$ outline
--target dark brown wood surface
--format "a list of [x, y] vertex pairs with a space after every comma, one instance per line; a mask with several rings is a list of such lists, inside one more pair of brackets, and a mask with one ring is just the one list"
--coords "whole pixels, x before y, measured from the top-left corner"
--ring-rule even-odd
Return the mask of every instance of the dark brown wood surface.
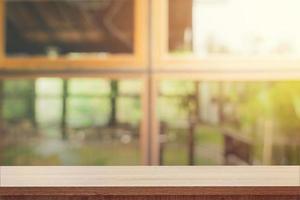
[[53, 197], [55, 196], [20, 196], [18, 197], [2, 197], [2, 200], [299, 200], [299, 197], [295, 196], [241, 196], [226, 196], [228, 197], [220, 196], [71, 196], [67, 197], [61, 196]]
[[188, 188], [184, 187], [175, 188], [172, 187], [168, 188], [0, 188], [0, 200], [68, 200], [99, 200], [97, 199], [109, 200], [169, 200], [173, 199], [178, 200], [229, 200], [250, 200], [254, 199], [261, 200], [300, 200], [300, 187], [274, 187], [264, 188], [266, 187], [258, 188], [230, 188], [226, 187], [222, 188], [196, 188]]
[[0, 187], [0, 196], [24, 196], [22, 195], [31, 196], [33, 195], [38, 196], [94, 196], [109, 196], [113, 195], [120, 196], [181, 196], [179, 195], [188, 196], [217, 196], [221, 195], [226, 196], [238, 195], [251, 196], [251, 195], [258, 196], [271, 196], [275, 195], [280, 196], [295, 196], [300, 195], [300, 187], [190, 187], [185, 186], [181, 187], [67, 187], [21, 187]]

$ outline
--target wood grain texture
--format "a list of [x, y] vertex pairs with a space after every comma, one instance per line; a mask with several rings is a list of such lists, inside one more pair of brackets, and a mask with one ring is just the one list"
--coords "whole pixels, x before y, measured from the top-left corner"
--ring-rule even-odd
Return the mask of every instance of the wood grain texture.
[[15, 197], [11, 196], [13, 197], [2, 197], [1, 200], [299, 200], [299, 197], [295, 196], [267, 196], [269, 197], [261, 196], [226, 196], [228, 197], [220, 196], [79, 196], [81, 197], [75, 196], [66, 197], [62, 196], [23, 196]]
[[46, 195], [63, 196], [109, 196], [113, 195], [122, 196], [176, 196], [180, 195], [189, 196], [202, 196], [211, 195], [216, 196], [221, 195], [225, 196], [240, 195], [248, 196], [246, 195], [268, 196], [277, 195], [296, 196], [300, 196], [300, 187], [68, 187], [70, 188], [62, 187], [21, 187], [23, 188], [15, 187], [0, 187], [0, 196], [18, 196], [29, 195], [42, 196]]
[[124, 197], [112, 196], [108, 196], [110, 197], [105, 197], [102, 199], [109, 200], [299, 200], [299, 198], [295, 196], [271, 196], [267, 197], [263, 196], [226, 196], [228, 197], [220, 196], [155, 196], [147, 197], [143, 196], [135, 197]]
[[256, 166], [246, 167], [160, 167], [139, 167], [134, 167], [1, 167], [1, 186], [4, 187], [200, 187], [221, 186], [232, 187], [236, 186], [241, 187], [266, 186], [290, 186], [288, 187], [299, 186], [300, 179], [299, 167], [261, 167]]
[[1, 176], [0, 199], [99, 199], [115, 200], [127, 199], [159, 199], [208, 199], [284, 199], [300, 199], [300, 167], [293, 167], [0, 167]]

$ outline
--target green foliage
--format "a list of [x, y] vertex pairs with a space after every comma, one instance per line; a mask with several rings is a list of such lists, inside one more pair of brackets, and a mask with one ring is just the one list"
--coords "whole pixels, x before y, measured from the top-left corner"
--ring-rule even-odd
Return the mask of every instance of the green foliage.
[[[221, 84], [217, 82], [200, 82], [205, 88], [201, 87], [201, 95], [204, 95], [208, 99], [204, 106], [218, 106], [222, 100], [226, 113], [225, 120], [232, 119], [236, 119], [232, 125], [231, 121], [226, 121], [226, 126], [236, 129], [239, 134], [247, 134], [253, 141], [254, 146], [253, 155], [255, 159], [260, 160], [262, 156], [262, 140], [264, 129], [260, 126], [266, 121], [273, 122], [274, 126], [275, 137], [277, 133], [285, 136], [285, 139], [292, 141], [295, 136], [298, 141], [300, 126], [300, 82], [292, 81], [280, 82], [226, 82]], [[164, 159], [167, 164], [182, 164], [187, 162], [187, 141], [186, 141], [189, 123], [189, 112], [197, 107], [189, 103], [195, 90], [193, 90], [194, 82], [190, 81], [163, 81], [160, 90], [163, 95], [159, 99], [159, 115], [161, 121], [167, 122], [168, 126], [177, 129], [179, 124], [185, 124], [185, 128], [181, 130], [183, 137], [179, 137], [174, 130], [168, 130], [168, 142], [166, 143]], [[221, 162], [213, 156], [215, 151], [215, 155], [222, 155], [223, 137], [220, 132], [218, 124], [215, 129], [209, 122], [203, 121], [200, 128], [196, 131], [196, 145], [199, 152], [196, 150], [197, 164], [218, 164]], [[281, 144], [280, 155], [280, 160], [273, 162], [286, 164], [291, 163], [299, 163], [294, 157], [295, 151], [292, 145], [286, 143], [285, 149]], [[210, 157], [201, 153], [201, 148], [205, 150], [215, 147]], [[229, 112], [227, 109], [226, 105], [229, 105]], [[274, 142], [279, 140], [274, 138]], [[220, 95], [222, 90], [222, 98]], [[202, 110], [200, 107], [200, 115]], [[201, 104], [201, 97], [199, 99]]]
[[180, 122], [188, 120], [187, 119], [187, 115], [188, 116], [186, 111], [182, 106], [178, 106], [181, 104], [182, 100], [177, 98], [172, 98], [172, 99], [165, 97], [161, 97], [159, 100], [159, 106], [158, 108], [159, 112], [160, 120], [166, 122], [171, 125], [177, 125], [179, 120]]
[[110, 103], [108, 98], [103, 99], [95, 98], [84, 98], [76, 97], [78, 98], [73, 98], [69, 99], [68, 104], [68, 108], [69, 108], [67, 113], [68, 117], [67, 117], [69, 125], [74, 128], [93, 126], [100, 125], [104, 125], [108, 122], [110, 110]]
[[32, 96], [34, 88], [33, 87], [32, 80], [6, 80], [5, 82], [4, 80], [3, 97], [4, 95], [3, 104], [3, 118], [9, 121], [17, 121], [23, 119], [27, 117], [30, 117], [30, 97]]
[[171, 125], [175, 125], [178, 124], [178, 121], [183, 122], [183, 121], [187, 121], [191, 107], [190, 98], [196, 91], [195, 85], [193, 82], [189, 81], [162, 81], [160, 85], [160, 92], [163, 96], [160, 97], [159, 102], [158, 108], [159, 114], [161, 121], [167, 122], [167, 123]]
[[102, 79], [70, 79], [69, 84], [69, 94], [74, 95], [108, 95], [110, 92], [110, 88], [109, 81]]
[[[299, 135], [300, 125], [300, 82], [288, 81], [284, 82], [265, 82], [237, 83], [229, 82], [222, 84], [226, 103], [235, 104], [237, 118], [243, 130], [255, 127], [259, 120], [272, 120], [276, 126], [276, 131], [292, 138]], [[33, 92], [36, 91], [35, 108], [36, 121], [45, 140], [51, 138], [60, 138], [62, 114], [62, 79], [41, 78], [36, 80], [36, 87], [34, 88], [32, 80], [13, 80], [5, 81], [4, 85], [3, 116], [6, 121], [17, 121], [21, 119], [30, 119], [29, 110]], [[161, 81], [160, 94], [164, 95], [159, 98], [158, 105], [160, 120], [166, 122], [169, 127], [175, 127], [179, 130], [169, 130], [168, 135], [169, 142], [165, 149], [164, 156], [167, 164], [187, 164], [187, 139], [186, 135], [189, 124], [189, 119], [191, 112], [197, 112], [193, 99], [196, 91], [195, 82], [191, 81]], [[110, 99], [110, 81], [102, 79], [71, 79], [68, 86], [69, 92], [67, 100], [67, 125], [71, 128], [102, 126], [106, 125], [109, 120], [111, 110]], [[71, 155], [75, 162], [84, 165], [131, 164], [136, 164], [139, 160], [139, 155], [137, 147], [118, 143], [107, 146], [102, 143], [94, 144], [86, 144], [82, 142], [79, 146], [68, 148], [66, 156]], [[118, 96], [117, 101], [117, 121], [124, 123], [129, 123], [136, 127], [140, 123], [142, 114], [139, 95], [142, 86], [140, 81], [131, 80], [119, 82], [119, 94], [135, 95], [126, 97]], [[63, 164], [70, 161], [64, 161], [59, 155], [53, 154], [45, 156], [35, 151], [35, 147], [23, 144], [20, 144], [5, 148], [4, 163], [8, 165], [57, 164]], [[196, 129], [196, 145], [220, 148], [223, 144], [222, 137], [218, 130], [209, 125]], [[219, 104], [219, 82], [205, 82], [208, 91], [215, 104]], [[218, 164], [216, 160], [206, 157], [199, 153], [196, 162], [200, 164]], [[262, 151], [261, 146], [256, 145], [256, 154]]]
[[[137, 141], [132, 141], [123, 145], [119, 138], [104, 137], [106, 141], [101, 141], [101, 137], [95, 138], [92, 142], [85, 138], [84, 133], [80, 135], [72, 134], [68, 141], [62, 141], [62, 130], [61, 126], [62, 122], [63, 100], [63, 79], [55, 78], [39, 78], [35, 82], [31, 80], [9, 81], [4, 81], [3, 111], [4, 119], [14, 122], [10, 124], [12, 132], [8, 132], [5, 136], [4, 149], [3, 156], [1, 162], [5, 165], [112, 165], [125, 164], [132, 165], [139, 164], [140, 160], [139, 146]], [[111, 113], [111, 86], [109, 80], [99, 79], [69, 79], [67, 86], [68, 91], [65, 91], [67, 106], [66, 115], [67, 131], [73, 130], [79, 128], [88, 128], [87, 133], [93, 134], [96, 130], [105, 131], [110, 134], [109, 130], [103, 129], [98, 129], [94, 126], [103, 126], [107, 125]], [[117, 96], [117, 118], [119, 122], [129, 123], [134, 127], [138, 126], [141, 120], [141, 110], [140, 99], [141, 81], [129, 80], [123, 81], [118, 81], [119, 85], [119, 92]], [[34, 121], [28, 113], [34, 112], [35, 116], [36, 126], [31, 126], [32, 130], [26, 130], [26, 140], [18, 139], [18, 134], [25, 134], [17, 132], [14, 134], [10, 134], [17, 130], [18, 120], [23, 119], [31, 123]], [[98, 134], [105, 136], [105, 132]], [[34, 128], [36, 132], [31, 134]], [[122, 94], [130, 95], [125, 97]]]
[[162, 94], [169, 95], [182, 95], [193, 94], [195, 91], [195, 85], [190, 81], [161, 81], [160, 84], [160, 91]]
[[35, 88], [37, 97], [38, 96], [49, 96], [58, 97], [62, 96], [63, 90], [63, 80], [58, 78], [40, 78], [36, 80]]
[[247, 96], [245, 101], [241, 103], [239, 112], [241, 117], [241, 124], [254, 124], [259, 119], [269, 119], [274, 120], [280, 131], [286, 134], [294, 134], [300, 130], [300, 117], [299, 113], [300, 107], [300, 82], [275, 82], [277, 83], [265, 84], [259, 84], [249, 85], [246, 94]]
[[38, 98], [35, 103], [36, 121], [37, 119], [38, 124], [42, 125], [42, 126], [46, 125], [60, 124], [62, 117], [62, 103], [60, 99], [61, 98]]
[[140, 123], [141, 119], [141, 106], [140, 99], [136, 99], [125, 97], [120, 97], [119, 99], [118, 97], [117, 110], [117, 118], [119, 122], [132, 124], [136, 126]]
[[2, 163], [6, 166], [27, 166], [34, 165], [59, 165], [62, 163], [59, 159], [58, 155], [54, 155], [44, 156], [41, 155], [36, 152], [35, 151], [33, 146], [27, 146], [20, 144], [12, 146], [7, 146], [5, 149], [5, 153], [3, 153]]
[[3, 118], [9, 121], [15, 121], [23, 119], [27, 117], [28, 117], [28, 110], [27, 101], [25, 101], [22, 99], [10, 98], [8, 98], [4, 100], [3, 111]]
[[7, 80], [5, 81], [4, 82], [4, 91], [3, 91], [5, 96], [16, 97], [20, 97], [25, 96], [25, 97], [29, 95], [33, 89], [32, 86], [32, 80]]
[[123, 81], [119, 81], [119, 89], [121, 94], [137, 94], [137, 95], [141, 93], [142, 91], [142, 86], [141, 81], [137, 80], [121, 80]]

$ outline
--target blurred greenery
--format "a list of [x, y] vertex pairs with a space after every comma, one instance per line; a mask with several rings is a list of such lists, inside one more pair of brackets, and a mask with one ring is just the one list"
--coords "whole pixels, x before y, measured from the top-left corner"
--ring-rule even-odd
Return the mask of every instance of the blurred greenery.
[[32, 80], [5, 80], [4, 83], [4, 87], [3, 92], [5, 96], [15, 97], [19, 97], [26, 96], [31, 93], [32, 87]]
[[74, 95], [109, 95], [111, 91], [110, 89], [109, 82], [109, 81], [102, 79], [89, 79], [84, 78], [80, 79], [71, 79], [69, 82], [69, 94]]
[[60, 122], [62, 118], [62, 104], [60, 98], [45, 98], [41, 97], [41, 98], [36, 99], [35, 105], [36, 113], [36, 119], [37, 123], [41, 126], [45, 126], [49, 125], [60, 124]]
[[[194, 112], [199, 114], [197, 129], [195, 132], [196, 164], [222, 164], [222, 158], [224, 143], [221, 128], [223, 126], [228, 126], [235, 130], [241, 135], [247, 135], [254, 143], [254, 158], [256, 163], [262, 163], [262, 153], [264, 134], [265, 130], [260, 128], [260, 124], [267, 121], [272, 122], [273, 127], [271, 131], [274, 135], [273, 151], [279, 156], [273, 158], [274, 163], [289, 164], [299, 164], [300, 156], [298, 150], [300, 146], [300, 137], [299, 133], [300, 129], [300, 82], [294, 81], [286, 81], [282, 82], [200, 82], [201, 90], [197, 101], [191, 102], [198, 105], [193, 108], [200, 108]], [[195, 82], [191, 81], [171, 81], [162, 81], [160, 88], [160, 95], [158, 108], [160, 120], [168, 124], [167, 135], [167, 140], [164, 144], [165, 153], [163, 163], [170, 164], [187, 164], [187, 149], [188, 145], [187, 140], [187, 134], [191, 125], [190, 117], [191, 113], [189, 102], [194, 100], [189, 96], [195, 94]], [[219, 108], [221, 101], [223, 105], [224, 121], [220, 121], [216, 124], [202, 117], [203, 112], [209, 112], [205, 115], [212, 117], [221, 115]], [[178, 135], [186, 135], [182, 137], [178, 137]]]
[[39, 165], [43, 166], [48, 165], [60, 165], [61, 163], [59, 158], [58, 155], [51, 155], [46, 157], [38, 154], [38, 153], [34, 151], [34, 147], [32, 146], [25, 146], [21, 144], [19, 144], [15, 146], [8, 146], [5, 148], [5, 152], [3, 154], [2, 163], [4, 163], [4, 165], [10, 166], [17, 165], [15, 166], [30, 165]]
[[261, 84], [255, 84], [248, 87], [246, 92], [247, 96], [242, 104], [241, 104], [239, 113], [241, 117], [241, 123], [245, 125], [252, 125], [257, 122], [257, 120], [262, 118], [274, 120], [274, 121], [278, 127], [278, 131], [282, 133], [288, 135], [292, 134], [294, 135], [299, 133], [300, 127], [300, 117], [299, 113], [300, 107], [300, 82], [279, 82], [281, 83], [273, 82], [275, 83], [263, 84], [264, 86], [262, 88]]
[[58, 78], [40, 78], [36, 80], [35, 88], [37, 96], [51, 96], [58, 97], [62, 95], [63, 91], [62, 84], [63, 86], [63, 80], [62, 80]]
[[134, 80], [121, 80], [123, 81], [119, 82], [120, 93], [127, 94], [140, 94], [142, 91], [142, 85], [140, 81]]
[[160, 84], [160, 92], [165, 95], [182, 95], [193, 94], [195, 91], [195, 85], [190, 81], [161, 81]]
[[68, 104], [69, 110], [67, 113], [67, 120], [70, 127], [86, 127], [94, 125], [95, 126], [105, 125], [108, 121], [110, 110], [110, 104], [109, 99], [93, 98], [75, 97], [77, 98], [71, 98], [68, 100]]
[[[63, 80], [58, 78], [39, 78], [35, 80], [4, 80], [3, 101], [3, 116], [6, 133], [0, 143], [3, 149], [3, 164], [8, 165], [97, 165], [139, 164], [140, 156], [138, 133], [142, 115], [140, 93], [142, 89], [141, 81], [135, 80], [125, 80], [117, 81], [117, 88], [114, 92], [109, 80], [95, 78], [91, 79], [84, 78], [72, 79], [67, 80], [67, 91], [63, 90]], [[226, 126], [237, 130], [238, 134], [249, 137], [254, 143], [254, 156], [258, 164], [262, 163], [263, 142], [265, 131], [261, 125], [267, 121], [272, 122], [274, 135], [273, 151], [277, 156], [273, 158], [275, 164], [299, 164], [300, 160], [299, 150], [300, 146], [300, 82], [295, 81], [273, 82], [209, 82], [173, 81], [161, 81], [159, 89], [160, 94], [158, 104], [159, 120], [167, 125], [164, 138], [162, 157], [164, 165], [184, 165], [188, 163], [188, 139], [187, 134], [192, 124], [197, 120], [195, 131], [195, 163], [199, 165], [217, 165], [223, 163], [224, 138], [220, 127]], [[113, 105], [112, 97], [117, 97], [115, 101], [117, 124], [109, 124]], [[63, 104], [64, 92], [66, 100], [66, 108], [65, 119], [63, 119]], [[224, 117], [223, 122], [219, 119], [221, 102], [223, 106]], [[61, 140], [63, 131], [70, 136], [66, 141]], [[199, 91], [195, 91], [198, 83], [200, 85]]]
[[[111, 115], [111, 93], [113, 92], [110, 84], [110, 80], [95, 78], [82, 78], [70, 79], [66, 82], [67, 86], [66, 90], [63, 89], [63, 80], [58, 78], [39, 78], [35, 80], [12, 80], [4, 81], [3, 100], [3, 117], [5, 125], [5, 132], [1, 141], [0, 146], [3, 151], [3, 155], [1, 163], [5, 165], [116, 165], [120, 164], [125, 165], [132, 165], [139, 164], [140, 160], [138, 129], [141, 118], [140, 95], [141, 85], [139, 80], [126, 80], [118, 81], [119, 85], [119, 89], [116, 102], [117, 122], [113, 127], [108, 127], [108, 122]], [[65, 119], [63, 119], [63, 102], [64, 94], [66, 99], [66, 112]], [[61, 140], [63, 131], [69, 135], [66, 141]], [[122, 123], [128, 124], [126, 129], [118, 128]], [[121, 96], [124, 94], [128, 94], [133, 96]]]
[[[138, 126], [139, 123], [141, 118], [141, 112], [140, 107], [141, 109], [141, 103], [139, 99], [135, 99], [128, 97], [120, 97], [118, 100], [118, 105], [117, 103], [118, 108], [117, 117], [119, 122], [124, 123], [135, 124], [133, 125]], [[129, 113], [131, 114], [128, 114]]]
[[[66, 149], [63, 151], [46, 154], [39, 152], [36, 148], [37, 144], [25, 145], [19, 144], [16, 146], [9, 146], [5, 148], [5, 152], [3, 155], [2, 161], [6, 166], [10, 166], [14, 165], [18, 166], [29, 165], [37, 165], [41, 166], [54, 165], [81, 165], [88, 166], [93, 165], [97, 166], [106, 165], [138, 165], [140, 161], [140, 155], [138, 149], [138, 144], [136, 140], [133, 144], [127, 145], [113, 144], [107, 145], [103, 143], [84, 145], [78, 147], [67, 144], [70, 148]], [[113, 145], [113, 148], [110, 146]]]
[[28, 108], [25, 101], [22, 99], [10, 98], [8, 98], [4, 100], [3, 111], [3, 118], [7, 120], [12, 120], [14, 121], [22, 119], [27, 117]]

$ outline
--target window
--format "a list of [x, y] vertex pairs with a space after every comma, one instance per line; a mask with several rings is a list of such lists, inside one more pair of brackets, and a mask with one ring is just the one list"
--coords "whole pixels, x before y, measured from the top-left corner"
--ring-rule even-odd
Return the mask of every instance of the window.
[[5, 59], [5, 65], [15, 67], [25, 66], [30, 67], [48, 67], [60, 65], [64, 67], [66, 63], [77, 68], [84, 65], [87, 67], [120, 67], [124, 66], [139, 67], [144, 67], [145, 63], [143, 49], [145, 44], [146, 28], [144, 20], [146, 20], [145, 1], [127, 0], [80, 0], [70, 1], [66, 0], [42, 1], [28, 0], [24, 1], [20, 0], [14, 1], [6, 0], [0, 3], [5, 14], [1, 16], [4, 37], [1, 38], [1, 42]]
[[296, 165], [299, 161], [300, 135], [298, 135], [300, 114], [298, 111], [300, 108], [300, 94], [299, 96], [300, 85], [300, 81], [262, 81], [238, 82], [175, 80], [161, 80], [159, 86], [159, 96], [158, 104], [160, 128], [160, 164], [167, 165], [277, 165]]
[[153, 0], [154, 4], [156, 17], [154, 22], [156, 29], [154, 32], [156, 38], [155, 46], [160, 49], [156, 53], [155, 57], [157, 67], [172, 69], [182, 69], [186, 70], [191, 68], [201, 70], [249, 70], [294, 70], [298, 68], [296, 64], [299, 60], [300, 45], [298, 40], [298, 36], [300, 31], [295, 25], [300, 15], [297, 9], [300, 5], [296, 0], [281, 1], [261, 0], [192, 0], [169, 0], [157, 1]]
[[[74, 78], [70, 79], [52, 78], [39, 78], [31, 80], [7, 80], [1, 81], [3, 85], [3, 97], [0, 105], [2, 127], [0, 147], [1, 147], [1, 165], [139, 165], [143, 160], [140, 146], [141, 106], [140, 101], [141, 81], [137, 79], [111, 80], [96, 78]], [[132, 113], [128, 118], [128, 112]]]
[[6, 0], [0, 2], [0, 56], [0, 129], [4, 139], [0, 141], [1, 153], [0, 161], [6, 165], [131, 165], [139, 164], [188, 165], [256, 165], [290, 165], [299, 164], [299, 113], [300, 45], [298, 39], [300, 32], [296, 20], [300, 17], [298, 0], [187, 0]]
[[[228, 0], [201, 0], [183, 1], [169, 0], [169, 51], [171, 54], [192, 53], [200, 57], [219, 55], [254, 56], [284, 55], [299, 56], [299, 45], [297, 37], [300, 31], [295, 25], [300, 16], [298, 9], [300, 5], [298, 1], [294, 0], [283, 1], [259, 0]], [[182, 12], [182, 16], [179, 16], [177, 11], [183, 5], [187, 8], [186, 12]], [[287, 11], [289, 15], [284, 15], [278, 14]], [[184, 14], [190, 13], [189, 16]]]

